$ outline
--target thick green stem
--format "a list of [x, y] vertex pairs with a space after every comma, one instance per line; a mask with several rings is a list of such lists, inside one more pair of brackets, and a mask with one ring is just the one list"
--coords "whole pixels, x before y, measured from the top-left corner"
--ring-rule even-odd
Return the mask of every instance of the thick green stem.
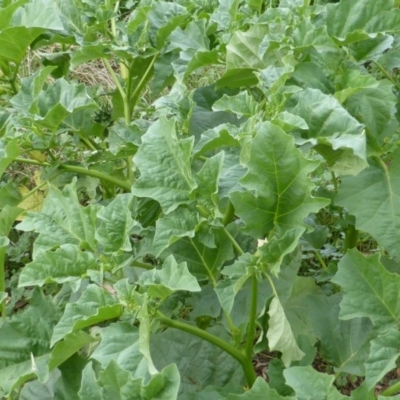
[[[127, 192], [131, 192], [131, 185], [129, 182], [121, 180], [112, 176], [99, 171], [87, 169], [83, 167], [65, 164], [59, 164], [59, 168], [64, 171], [93, 177], [113, 184], [121, 188]], [[15, 161], [21, 163], [36, 165], [42, 167], [48, 167], [52, 165], [46, 162], [40, 162], [35, 160], [23, 158], [16, 158]]]
[[226, 226], [233, 220], [235, 211], [231, 201], [228, 201], [227, 209], [226, 209], [222, 222], [224, 226]]
[[336, 176], [334, 172], [332, 170], [331, 172], [332, 180], [335, 190], [335, 192], [338, 192], [338, 181]]
[[316, 257], [320, 263], [322, 267], [326, 270], [327, 270], [327, 266], [318, 250], [315, 250], [315, 253]]
[[[2, 246], [1, 248], [0, 246], [0, 292], [5, 292], [6, 287], [5, 280], [5, 268], [4, 264], [5, 262], [6, 246]], [[0, 312], [4, 321], [6, 317], [6, 313], [5, 300], [2, 300], [0, 304]]]
[[393, 385], [389, 387], [380, 394], [382, 396], [389, 397], [387, 396], [392, 396], [400, 392], [400, 381], [397, 382], [393, 384]]
[[178, 329], [194, 335], [201, 338], [218, 347], [229, 354], [238, 361], [241, 365], [243, 369], [248, 386], [251, 387], [255, 381], [256, 375], [252, 364], [252, 360], [247, 358], [241, 351], [237, 349], [233, 346], [222, 339], [210, 333], [195, 326], [182, 322], [170, 319], [159, 311], [157, 311], [157, 316], [161, 322], [168, 326], [172, 328]]
[[256, 326], [257, 309], [258, 291], [258, 283], [257, 278], [255, 272], [252, 277], [252, 282], [251, 299], [249, 319], [246, 341], [245, 350], [246, 358], [251, 361], [253, 354], [253, 346], [255, 334]]
[[244, 254], [244, 253], [240, 246], [236, 241], [225, 227], [223, 228], [222, 228], [225, 234], [231, 242], [233, 246], [236, 250], [239, 255], [239, 256]]
[[355, 226], [351, 224], [349, 224], [345, 233], [344, 250], [345, 254], [348, 250], [356, 247], [358, 242], [358, 230], [356, 230]]

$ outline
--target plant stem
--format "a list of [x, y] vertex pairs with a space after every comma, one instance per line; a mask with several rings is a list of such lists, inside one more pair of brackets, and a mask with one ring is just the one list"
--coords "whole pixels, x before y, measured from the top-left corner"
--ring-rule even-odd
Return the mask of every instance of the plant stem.
[[321, 255], [318, 250], [315, 250], [315, 253], [316, 257], [320, 263], [322, 267], [326, 270], [327, 270], [327, 267]]
[[384, 396], [386, 397], [394, 395], [399, 392], [400, 392], [400, 381], [399, 381], [390, 386], [379, 395]]
[[133, 101], [132, 102], [132, 107], [134, 107], [135, 106], [140, 93], [143, 88], [144, 84], [145, 84], [149, 74], [158, 56], [158, 53], [155, 53], [149, 65], [138, 84], [133, 92], [129, 97], [129, 100]]
[[391, 77], [387, 71], [383, 67], [380, 63], [376, 61], [372, 61], [378, 68], [381, 72], [389, 81], [393, 83], [397, 90], [400, 90], [400, 85], [395, 81], [393, 77]]
[[222, 228], [225, 234], [231, 242], [233, 246], [236, 250], [239, 255], [239, 256], [244, 254], [244, 253], [240, 246], [236, 241], [225, 227]]
[[246, 358], [251, 361], [253, 353], [253, 345], [256, 327], [257, 306], [258, 292], [258, 283], [257, 278], [255, 272], [252, 277], [251, 301], [250, 308], [249, 322], [248, 325], [246, 341], [245, 350]]
[[[113, 184], [121, 188], [127, 192], [131, 192], [131, 185], [129, 182], [121, 180], [103, 172], [84, 168], [84, 167], [77, 166], [65, 164], [59, 164], [58, 167], [64, 171], [94, 177], [99, 179]], [[40, 162], [35, 160], [23, 158], [16, 158], [15, 161], [21, 163], [40, 166], [43, 167], [50, 167], [52, 164], [45, 162]]]
[[178, 329], [185, 332], [189, 333], [201, 338], [218, 347], [229, 354], [238, 361], [241, 365], [243, 369], [246, 379], [248, 386], [252, 386], [256, 378], [256, 374], [255, 374], [251, 359], [249, 360], [241, 351], [237, 349], [233, 346], [222, 339], [210, 333], [195, 326], [186, 323], [171, 319], [166, 316], [159, 311], [158, 310], [156, 316], [166, 325], [172, 328]]
[[223, 225], [226, 226], [233, 220], [235, 211], [232, 203], [230, 202], [232, 201], [228, 201], [227, 209], [226, 210], [224, 216], [222, 220]]
[[351, 224], [349, 224], [346, 231], [345, 235], [344, 248], [344, 252], [345, 254], [348, 250], [353, 248], [357, 246], [358, 238], [358, 230], [356, 230], [355, 226]]
[[132, 262], [131, 266], [136, 267], [142, 268], [148, 270], [152, 270], [156, 268], [156, 266], [149, 264], [138, 261], [137, 262], [136, 260]]
[[333, 183], [335, 190], [335, 192], [338, 192], [338, 183], [337, 178], [334, 172], [332, 171], [330, 171], [331, 173]]
[[[5, 256], [7, 247], [6, 246], [2, 246], [1, 248], [0, 246], [0, 292], [5, 292], [6, 287], [5, 280], [5, 265], [4, 267], [5, 260]], [[5, 321], [6, 317], [6, 313], [5, 300], [2, 300], [0, 304], [0, 312], [2, 316], [3, 321]]]

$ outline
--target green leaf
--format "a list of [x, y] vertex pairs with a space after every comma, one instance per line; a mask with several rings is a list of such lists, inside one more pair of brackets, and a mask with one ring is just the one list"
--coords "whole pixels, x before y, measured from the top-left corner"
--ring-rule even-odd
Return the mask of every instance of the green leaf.
[[393, 0], [346, 0], [336, 4], [331, 4], [327, 5], [327, 15], [326, 20], [328, 32], [330, 36], [334, 36], [341, 42], [346, 44], [362, 40], [373, 37], [378, 33], [391, 32], [395, 32], [399, 31], [400, 15], [400, 10], [393, 8]]
[[34, 261], [27, 264], [22, 271], [19, 278], [19, 287], [39, 285], [37, 286], [42, 286], [45, 284], [54, 282], [61, 283], [68, 282], [78, 289], [82, 278], [86, 277], [88, 269], [97, 269], [97, 263], [92, 253], [80, 251], [77, 246], [67, 244], [60, 247], [53, 252], [40, 252]]
[[263, 238], [274, 229], [281, 229], [282, 233], [288, 230], [302, 226], [306, 226], [303, 221], [310, 212], [314, 212], [328, 204], [328, 200], [311, 196], [313, 185], [307, 176], [317, 167], [317, 162], [307, 160], [300, 151], [295, 148], [293, 138], [285, 133], [278, 126], [268, 123], [258, 125], [257, 134], [251, 142], [249, 154], [249, 160], [245, 163], [248, 171], [244, 178], [239, 181], [246, 191], [232, 193], [230, 197], [237, 213], [246, 224], [244, 231], [256, 238]]
[[334, 375], [329, 375], [317, 372], [310, 366], [308, 367], [293, 367], [286, 369], [283, 373], [286, 379], [287, 384], [291, 386], [295, 390], [298, 400], [307, 400], [311, 399], [316, 400], [343, 400], [348, 399], [348, 397], [340, 394], [333, 385], [335, 379]]
[[56, 324], [60, 316], [60, 311], [52, 301], [44, 296], [39, 290], [35, 290], [30, 301], [30, 306], [26, 308], [24, 312], [16, 315], [8, 320], [1, 326], [0, 333], [0, 352], [2, 355], [0, 359], [0, 393], [7, 396], [12, 390], [38, 375], [42, 380], [46, 379], [48, 372], [48, 363], [50, 359], [50, 339], [52, 334], [53, 328]]
[[218, 100], [214, 103], [212, 107], [214, 111], [221, 111], [232, 112], [236, 114], [240, 118], [243, 116], [250, 117], [256, 114], [257, 108], [257, 103], [253, 97], [249, 95], [246, 91], [244, 91], [234, 96], [228, 96], [225, 94]]
[[10, 207], [8, 205], [1, 209], [0, 214], [0, 236], [4, 236], [7, 237], [15, 221], [18, 216], [22, 211], [22, 210], [16, 207]]
[[29, 28], [22, 26], [18, 26], [16, 27], [10, 27], [3, 29], [0, 33], [0, 57], [7, 59], [16, 63], [20, 63], [22, 60], [28, 48], [34, 40], [44, 32], [47, 30], [43, 28]]
[[178, 264], [172, 255], [165, 260], [161, 269], [154, 269], [149, 271], [145, 271], [140, 277], [138, 283], [143, 286], [148, 288], [148, 293], [149, 297], [161, 298], [163, 300], [171, 294], [177, 291], [188, 291], [193, 292], [202, 291], [195, 277], [191, 275], [187, 267], [186, 263], [182, 263]]
[[159, 202], [161, 205], [165, 214], [169, 213], [176, 209], [179, 205], [188, 203], [190, 194], [197, 186], [192, 176], [190, 162], [191, 153], [193, 146], [193, 138], [188, 138], [179, 140], [176, 135], [174, 121], [163, 118], [153, 124], [142, 138], [142, 144], [134, 158], [135, 163], [141, 172], [141, 176], [136, 182], [133, 187], [133, 193], [139, 197], [149, 197]]
[[302, 138], [310, 141], [313, 145], [320, 144], [326, 144], [332, 147], [333, 150], [342, 149], [351, 149], [355, 155], [362, 160], [366, 161], [366, 138], [363, 126], [332, 96], [327, 95], [316, 89], [306, 89], [296, 96], [297, 105], [290, 111], [304, 119], [308, 126], [308, 132], [302, 132]]
[[372, 325], [368, 318], [356, 318], [344, 321], [339, 319], [339, 303], [343, 299], [339, 293], [329, 297], [321, 296], [316, 297], [312, 296], [309, 301], [311, 309], [310, 314], [315, 334], [321, 341], [321, 352], [325, 359], [334, 366], [336, 371], [361, 376], [365, 375], [365, 369], [364, 365], [369, 353], [369, 341]]
[[214, 233], [215, 247], [209, 247], [202, 242], [198, 232], [194, 238], [184, 238], [176, 242], [165, 251], [166, 254], [173, 254], [178, 263], [186, 262], [189, 270], [191, 274], [197, 275], [210, 278], [210, 276], [216, 276], [219, 270], [226, 261], [231, 260], [234, 256], [232, 245], [227, 239], [225, 233], [218, 231]]
[[219, 202], [218, 189], [220, 176], [223, 165], [225, 152], [221, 152], [212, 157], [207, 159], [200, 170], [195, 177], [198, 184], [195, 194], [199, 205], [203, 206], [206, 210], [208, 215], [215, 218], [222, 217], [222, 215], [219, 209]]
[[157, 257], [168, 247], [183, 237], [194, 238], [196, 227], [200, 224], [198, 213], [190, 211], [186, 208], [181, 207], [162, 218], [158, 219], [156, 223], [156, 228], [153, 245], [154, 254]]
[[383, 135], [390, 136], [392, 132], [385, 132], [386, 129], [391, 122], [393, 116], [397, 101], [396, 97], [393, 93], [393, 88], [391, 83], [381, 82], [377, 88], [366, 88], [349, 97], [345, 103], [346, 109], [356, 118], [365, 125], [369, 133], [381, 143], [384, 139]]
[[344, 257], [340, 260], [338, 272], [331, 281], [342, 286], [344, 294], [341, 304], [340, 318], [345, 319], [350, 319], [360, 317], [366, 317], [370, 319], [374, 326], [381, 326], [387, 324], [397, 324], [400, 318], [400, 299], [397, 294], [400, 289], [400, 277], [396, 274], [388, 272], [380, 262], [380, 254], [376, 254], [369, 257], [366, 257], [354, 249], [348, 251]]
[[100, 372], [98, 380], [96, 381], [95, 375], [90, 364], [84, 369], [84, 380], [79, 394], [81, 400], [92, 400], [97, 399], [104, 400], [108, 399], [123, 400], [137, 399], [140, 400], [173, 400], [177, 398], [180, 380], [179, 374], [175, 365], [171, 365], [166, 367], [159, 373], [153, 376], [145, 385], [142, 378], [133, 378], [129, 371], [124, 370], [113, 360], [108, 365], [106, 369]]
[[60, 320], [55, 327], [53, 333], [51, 340], [52, 346], [68, 334], [98, 323], [119, 317], [122, 313], [122, 305], [118, 303], [116, 298], [106, 290], [95, 285], [89, 285], [78, 300], [74, 303], [68, 303]]
[[268, 400], [284, 400], [289, 398], [280, 395], [273, 389], [271, 389], [264, 379], [258, 377], [253, 385], [249, 391], [244, 394], [240, 395], [235, 395], [231, 394], [226, 397], [227, 400], [258, 400], [262, 398], [268, 398]]
[[285, 311], [278, 297], [274, 296], [270, 304], [268, 313], [269, 315], [269, 328], [266, 335], [268, 340], [269, 348], [272, 352], [276, 350], [282, 352], [282, 360], [287, 368], [292, 362], [297, 360], [301, 360], [305, 354], [301, 351], [296, 342], [296, 340], [289, 322], [285, 314]]
[[151, 42], [158, 50], [162, 48], [170, 34], [187, 18], [186, 9], [177, 3], [173, 3], [162, 1], [154, 3], [154, 8], [148, 14], [148, 19], [150, 23], [148, 34]]
[[132, 250], [129, 236], [134, 227], [138, 226], [139, 230], [137, 233], [139, 233], [141, 228], [138, 222], [132, 219], [130, 208], [133, 198], [132, 194], [123, 194], [117, 196], [109, 205], [98, 212], [97, 216], [99, 223], [95, 235], [96, 239], [102, 246], [102, 250], [106, 253], [112, 253], [120, 250], [128, 252]]
[[20, 152], [17, 139], [14, 139], [6, 143], [2, 140], [0, 140], [0, 177], [2, 176], [9, 165], [19, 156]]
[[278, 273], [284, 257], [294, 251], [298, 245], [299, 241], [305, 230], [302, 226], [301, 228], [297, 228], [286, 231], [283, 235], [277, 234], [269, 241], [262, 245], [258, 250], [262, 263], [275, 277]]
[[225, 280], [220, 280], [214, 290], [218, 297], [220, 303], [222, 307], [227, 314], [231, 313], [234, 303], [235, 297], [245, 283], [252, 275], [251, 273], [256, 264], [256, 258], [248, 253], [245, 253], [236, 260], [233, 264], [226, 267], [220, 272], [227, 277]]
[[92, 359], [99, 361], [104, 369], [108, 366], [113, 359], [124, 370], [131, 371], [133, 378], [145, 377], [148, 372], [147, 360], [143, 356], [139, 348], [139, 333], [138, 328], [125, 322], [117, 322], [107, 327], [103, 328], [99, 332], [102, 338], [101, 342], [91, 356]]
[[[177, 365], [181, 379], [181, 384], [179, 390], [179, 396], [189, 396], [189, 394], [198, 392], [210, 385], [214, 385], [220, 387], [224, 387], [233, 384], [238, 390], [234, 392], [241, 392], [241, 382], [243, 378], [243, 373], [239, 363], [228, 354], [212, 344], [195, 336], [179, 330], [171, 329], [154, 334], [151, 338], [151, 351], [152, 357], [157, 368], [161, 369], [165, 366], [175, 363]], [[224, 328], [220, 325], [210, 331], [226, 341], [230, 339]]]
[[381, 334], [376, 338], [371, 341], [370, 355], [365, 364], [365, 378], [367, 386], [369, 390], [373, 389], [378, 382], [390, 371], [396, 368], [396, 361], [400, 354], [399, 350], [400, 342], [400, 333], [396, 327], [392, 327]]
[[96, 214], [100, 207], [94, 205], [90, 205], [86, 207], [81, 206], [76, 189], [76, 180], [69, 185], [65, 186], [62, 192], [55, 188], [50, 187], [49, 193], [44, 202], [43, 207], [40, 213], [29, 212], [26, 218], [18, 225], [18, 229], [25, 231], [37, 231], [39, 235], [34, 244], [33, 256], [34, 260], [40, 251], [47, 251], [60, 246], [60, 244], [66, 244], [77, 245], [84, 249], [89, 248], [94, 251], [96, 248], [95, 237]]
[[335, 200], [335, 204], [346, 208], [348, 212], [356, 217], [356, 229], [367, 232], [371, 235], [396, 259], [400, 259], [400, 232], [398, 228], [400, 221], [400, 195], [398, 182], [400, 175], [400, 149], [396, 149], [393, 153], [391, 162], [387, 164], [379, 158], [369, 159], [369, 167], [361, 172], [357, 177], [343, 177], [342, 182], [339, 188], [339, 192]]

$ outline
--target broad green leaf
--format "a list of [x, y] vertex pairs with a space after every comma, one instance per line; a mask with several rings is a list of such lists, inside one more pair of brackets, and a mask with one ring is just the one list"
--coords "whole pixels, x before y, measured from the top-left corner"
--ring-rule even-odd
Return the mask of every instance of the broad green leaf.
[[149, 271], [145, 271], [140, 277], [138, 283], [143, 286], [148, 288], [148, 293], [149, 297], [161, 298], [163, 300], [171, 294], [177, 291], [188, 291], [193, 292], [202, 291], [195, 277], [191, 275], [187, 267], [186, 263], [182, 263], [178, 264], [172, 255], [165, 260], [161, 269], [154, 269]]
[[173, 3], [162, 1], [154, 3], [154, 7], [148, 14], [149, 26], [148, 33], [151, 43], [158, 49], [162, 49], [166, 41], [172, 32], [187, 18], [186, 9], [177, 3]]
[[52, 301], [44, 296], [39, 290], [34, 290], [29, 307], [23, 312], [14, 316], [8, 320], [1, 326], [0, 333], [0, 394], [8, 396], [12, 389], [37, 376], [45, 380], [48, 373], [48, 363], [50, 359], [50, 340], [53, 329], [57, 322], [60, 316], [60, 311]]
[[16, 219], [21, 212], [22, 210], [16, 207], [10, 207], [8, 205], [1, 209], [0, 214], [0, 236], [2, 236], [7, 237]]
[[344, 321], [339, 319], [339, 304], [342, 298], [341, 294], [336, 294], [329, 297], [321, 296], [316, 297], [310, 296], [309, 303], [311, 310], [310, 314], [315, 334], [321, 341], [321, 352], [325, 359], [334, 366], [336, 371], [361, 376], [365, 375], [365, 369], [364, 365], [369, 353], [369, 341], [372, 325], [368, 318], [356, 318]]
[[104, 369], [108, 366], [113, 359], [124, 370], [130, 371], [134, 378], [143, 377], [148, 373], [148, 368], [147, 361], [143, 356], [139, 348], [139, 333], [138, 328], [127, 323], [123, 322], [117, 322], [107, 327], [101, 329], [99, 333], [101, 335], [102, 339], [99, 345], [90, 357], [93, 359], [99, 361]]
[[202, 133], [208, 130], [224, 124], [230, 124], [238, 126], [245, 121], [242, 119], [238, 119], [237, 116], [231, 113], [220, 111], [212, 111], [212, 105], [227, 92], [230, 93], [233, 91], [227, 89], [216, 91], [216, 86], [207, 86], [195, 90], [193, 98], [197, 105], [194, 108], [190, 117], [189, 132], [191, 135], [195, 136], [196, 140], [200, 137]]
[[244, 394], [240, 395], [235, 395], [231, 394], [226, 397], [227, 400], [258, 400], [262, 398], [266, 398], [269, 400], [290, 400], [290, 398], [281, 396], [275, 390], [270, 388], [267, 382], [263, 378], [258, 377], [253, 385], [249, 391]]
[[301, 360], [305, 354], [299, 348], [289, 322], [285, 314], [285, 311], [279, 298], [275, 296], [272, 300], [268, 310], [269, 318], [269, 328], [266, 335], [268, 340], [269, 349], [272, 351], [280, 351], [282, 354], [282, 360], [287, 368], [294, 361]]
[[67, 303], [64, 313], [54, 329], [50, 344], [54, 345], [68, 334], [98, 323], [119, 317], [122, 313], [122, 305], [118, 303], [116, 298], [110, 293], [104, 289], [92, 284], [88, 286], [79, 299], [74, 303]]
[[79, 394], [81, 400], [93, 400], [97, 399], [102, 400], [112, 399], [119, 400], [175, 400], [179, 389], [180, 377], [175, 365], [170, 365], [166, 367], [159, 373], [155, 375], [144, 385], [143, 378], [134, 378], [129, 371], [123, 370], [113, 359], [104, 370], [100, 371], [98, 381], [89, 363], [84, 372], [84, 377]]
[[10, 27], [3, 29], [0, 33], [0, 57], [7, 59], [16, 63], [20, 63], [22, 60], [28, 48], [33, 41], [39, 36], [47, 30], [43, 28], [29, 28], [22, 26], [16, 26], [14, 27]]
[[334, 375], [329, 375], [315, 371], [311, 366], [307, 367], [293, 367], [286, 369], [283, 373], [286, 379], [287, 384], [295, 390], [298, 400], [343, 400], [348, 399], [348, 397], [340, 394], [333, 385], [335, 379]]
[[308, 140], [313, 144], [327, 144], [331, 146], [333, 150], [347, 148], [352, 150], [355, 156], [366, 162], [366, 138], [363, 126], [331, 95], [327, 95], [316, 89], [306, 89], [296, 96], [297, 105], [290, 111], [304, 119], [308, 126], [308, 131], [302, 133], [302, 137]]
[[233, 192], [230, 197], [237, 213], [246, 224], [245, 232], [256, 238], [266, 237], [268, 233], [275, 229], [280, 229], [282, 233], [288, 230], [299, 227], [306, 226], [303, 221], [310, 212], [314, 212], [328, 204], [328, 200], [311, 196], [313, 185], [307, 176], [316, 168], [318, 163], [306, 159], [299, 150], [295, 149], [293, 138], [285, 133], [277, 126], [266, 122], [258, 126], [256, 135], [252, 141], [249, 153], [249, 159], [246, 164], [248, 171], [244, 178], [240, 179], [240, 183], [247, 191]]
[[189, 50], [179, 52], [179, 58], [175, 59], [172, 63], [176, 78], [178, 82], [182, 82], [182, 80], [188, 77], [191, 73], [200, 68], [210, 65], [219, 63], [219, 55], [217, 50], [209, 51], [201, 51], [189, 49]]
[[244, 91], [234, 96], [228, 96], [224, 93], [223, 97], [218, 100], [214, 103], [212, 107], [214, 111], [223, 111], [235, 113], [240, 119], [243, 116], [250, 117], [256, 114], [257, 108], [257, 104], [256, 100], [245, 91]]
[[371, 341], [370, 355], [365, 364], [365, 380], [369, 390], [373, 389], [378, 382], [390, 371], [396, 368], [396, 361], [400, 354], [399, 350], [400, 342], [400, 333], [396, 327], [392, 327], [381, 334], [376, 338]]
[[335, 200], [335, 205], [341, 206], [346, 208], [348, 212], [356, 217], [356, 229], [367, 232], [371, 235], [396, 259], [400, 259], [400, 232], [398, 228], [400, 221], [400, 187], [399, 183], [400, 177], [400, 149], [396, 149], [393, 153], [391, 163], [386, 163], [379, 158], [369, 159], [369, 167], [365, 169], [356, 177], [343, 177], [342, 182], [339, 188], [339, 192]]
[[110, 253], [118, 251], [131, 251], [131, 244], [129, 238], [130, 233], [135, 226], [138, 226], [140, 232], [140, 228], [141, 228], [137, 221], [133, 220], [131, 214], [130, 207], [133, 197], [131, 194], [122, 194], [124, 195], [119, 195], [108, 205], [97, 213], [97, 217], [99, 222], [95, 235], [96, 239], [102, 246], [102, 250], [106, 253]]
[[196, 275], [210, 278], [211, 275], [215, 277], [219, 270], [226, 261], [231, 260], [234, 256], [232, 245], [227, 239], [225, 234], [220, 231], [214, 231], [215, 247], [211, 248], [202, 243], [199, 233], [193, 238], [184, 238], [176, 242], [165, 251], [166, 254], [173, 254], [178, 263], [186, 262], [190, 273]]
[[378, 87], [372, 88], [366, 88], [351, 96], [347, 99], [344, 105], [349, 112], [362, 123], [364, 123], [369, 133], [381, 143], [384, 139], [383, 135], [387, 136], [391, 136], [392, 132], [385, 132], [386, 129], [391, 122], [393, 116], [397, 101], [396, 97], [393, 93], [393, 88], [391, 83], [381, 82]]
[[40, 233], [34, 244], [33, 256], [34, 260], [40, 251], [47, 251], [58, 247], [62, 244], [68, 244], [77, 245], [84, 249], [90, 249], [94, 251], [96, 249], [95, 238], [96, 213], [100, 207], [93, 205], [84, 207], [80, 204], [76, 188], [76, 180], [69, 185], [65, 186], [62, 192], [55, 188], [50, 187], [49, 193], [44, 202], [43, 207], [40, 213], [29, 212], [26, 218], [18, 225], [18, 229], [25, 231], [34, 231]]
[[349, 45], [350, 53], [359, 64], [365, 63], [366, 62], [377, 61], [388, 49], [392, 47], [393, 40], [393, 36], [389, 35], [385, 35], [379, 34], [378, 36], [368, 39], [353, 43]]
[[197, 21], [192, 21], [186, 26], [184, 30], [178, 26], [172, 33], [169, 38], [170, 42], [169, 46], [167, 47], [167, 51], [178, 49], [185, 51], [190, 49], [208, 51], [209, 49], [209, 40], [207, 36], [206, 27], [206, 19], [201, 19]]
[[140, 322], [139, 329], [139, 350], [145, 358], [147, 360], [148, 372], [153, 375], [157, 373], [158, 371], [153, 362], [150, 351], [150, 344], [151, 324], [150, 317], [148, 309], [148, 298], [147, 293], [143, 295], [136, 294], [137, 301], [140, 305], [140, 309], [137, 314], [137, 318]]
[[257, 263], [255, 257], [247, 253], [245, 253], [236, 260], [233, 264], [226, 267], [220, 272], [226, 276], [225, 280], [220, 280], [215, 288], [215, 291], [222, 307], [227, 314], [230, 314], [233, 306], [235, 297], [245, 283], [252, 275], [251, 273]]
[[9, 165], [19, 156], [20, 152], [20, 150], [18, 144], [17, 139], [14, 139], [7, 143], [2, 140], [0, 142], [0, 177], [1, 177]]
[[274, 275], [276, 276], [278, 273], [284, 257], [289, 254], [295, 250], [299, 242], [300, 238], [303, 234], [305, 230], [304, 226], [299, 228], [295, 228], [287, 231], [282, 235], [276, 234], [272, 239], [261, 246], [258, 250], [263, 266]]
[[242, 68], [232, 68], [226, 71], [224, 75], [216, 82], [216, 88], [218, 89], [225, 88], [229, 88], [233, 89], [252, 86], [256, 85], [259, 81], [255, 73], [257, 69], [253, 68], [248, 68], [244, 67]]
[[380, 262], [380, 254], [375, 254], [369, 257], [366, 257], [354, 249], [348, 251], [344, 257], [340, 260], [338, 272], [331, 281], [342, 286], [344, 293], [343, 299], [340, 305], [341, 310], [340, 314], [340, 318], [345, 319], [350, 319], [360, 317], [366, 317], [370, 319], [374, 326], [381, 326], [387, 324], [398, 324], [400, 317], [400, 299], [398, 295], [400, 288], [400, 277], [396, 274], [388, 272]]
[[219, 209], [219, 203], [218, 188], [220, 176], [223, 165], [225, 152], [220, 152], [212, 157], [207, 159], [200, 170], [196, 175], [195, 178], [198, 184], [195, 194], [199, 205], [205, 208], [206, 214], [214, 218], [223, 217]]
[[134, 158], [135, 163], [141, 172], [141, 176], [133, 186], [133, 193], [139, 197], [148, 197], [152, 198], [160, 203], [165, 213], [167, 214], [176, 209], [179, 205], [188, 203], [190, 194], [197, 186], [191, 173], [190, 160], [193, 143], [193, 138], [181, 139], [177, 138], [174, 125], [174, 121], [163, 118], [153, 124], [142, 138], [142, 144]]
[[77, 289], [83, 277], [87, 276], [88, 269], [97, 269], [97, 263], [92, 253], [80, 251], [77, 246], [67, 244], [62, 246], [54, 251], [40, 252], [34, 260], [25, 266], [20, 275], [19, 282], [19, 287], [41, 285], [54, 282], [60, 283], [69, 282]]
[[200, 222], [199, 217], [197, 212], [190, 211], [186, 208], [180, 207], [164, 217], [157, 220], [153, 248], [155, 256], [157, 257], [168, 247], [183, 237], [193, 238], [195, 235], [195, 231]]
[[101, 391], [99, 386], [97, 383], [97, 378], [92, 366], [93, 362], [91, 360], [83, 370], [82, 375], [81, 387], [78, 393], [80, 400], [96, 400], [101, 399]]
[[[196, 144], [194, 149], [194, 153], [196, 157], [206, 154], [206, 153], [216, 149], [228, 147], [239, 147], [239, 142], [236, 137], [237, 133], [237, 127], [233, 125], [228, 124], [224, 124], [212, 129], [208, 130], [202, 133], [199, 140]], [[224, 161], [227, 154], [225, 151], [224, 157]]]
[[[198, 392], [210, 385], [224, 387], [231, 384], [240, 390], [234, 391], [240, 393], [242, 389], [242, 385], [243, 373], [239, 363], [229, 355], [214, 345], [195, 336], [179, 330], [172, 329], [168, 329], [163, 332], [157, 333], [151, 336], [151, 354], [156, 367], [160, 370], [164, 367], [173, 363], [177, 365], [181, 379], [181, 384], [179, 390], [179, 396], [185, 398], [190, 394]], [[229, 340], [229, 336], [221, 325], [210, 329], [212, 333], [225, 340]]]
[[379, 33], [399, 31], [400, 15], [400, 10], [393, 9], [393, 0], [344, 0], [337, 4], [329, 4], [327, 7], [327, 13], [326, 22], [329, 35], [334, 37], [341, 42], [346, 44], [374, 37]]
[[364, 89], [374, 88], [378, 87], [379, 83], [376, 79], [369, 74], [363, 73], [357, 70], [352, 69], [346, 71], [338, 77], [336, 84], [336, 91], [334, 95], [337, 100], [342, 104], [350, 97], [363, 90]]

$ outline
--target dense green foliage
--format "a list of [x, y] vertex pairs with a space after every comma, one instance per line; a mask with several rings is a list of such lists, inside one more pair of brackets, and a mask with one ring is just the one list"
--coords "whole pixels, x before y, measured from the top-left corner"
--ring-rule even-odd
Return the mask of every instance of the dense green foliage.
[[[400, 347], [400, 173], [399, 122], [400, 15], [399, 0], [174, 0], [3, 0], [0, 4], [0, 354], [0, 398], [29, 400], [71, 399], [216, 400], [220, 399], [363, 400], [400, 398], [400, 382], [392, 381]], [[266, 380], [256, 374], [261, 357], [268, 357]]]

